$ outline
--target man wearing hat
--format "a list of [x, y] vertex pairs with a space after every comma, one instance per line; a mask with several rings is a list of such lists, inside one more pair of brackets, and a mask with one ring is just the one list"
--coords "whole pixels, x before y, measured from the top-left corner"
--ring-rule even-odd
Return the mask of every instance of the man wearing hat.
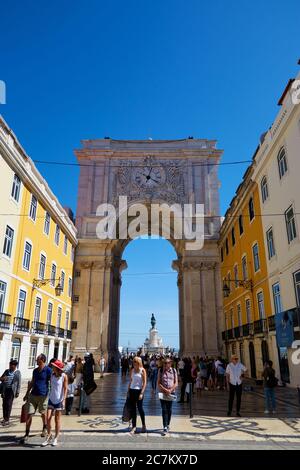
[[14, 398], [17, 398], [19, 395], [21, 384], [21, 374], [18, 369], [17, 371], [18, 361], [12, 359], [9, 364], [9, 369], [6, 370], [0, 378], [2, 386], [2, 393], [1, 393], [3, 401], [3, 418], [2, 425], [5, 426], [9, 425], [9, 423], [13, 402]]
[[240, 417], [241, 398], [242, 392], [242, 378], [245, 371], [247, 370], [245, 366], [239, 361], [239, 357], [236, 355], [232, 355], [231, 361], [227, 366], [226, 370], [226, 374], [227, 382], [229, 386], [229, 396], [228, 409], [227, 416], [231, 416], [234, 398], [236, 393], [236, 416]]

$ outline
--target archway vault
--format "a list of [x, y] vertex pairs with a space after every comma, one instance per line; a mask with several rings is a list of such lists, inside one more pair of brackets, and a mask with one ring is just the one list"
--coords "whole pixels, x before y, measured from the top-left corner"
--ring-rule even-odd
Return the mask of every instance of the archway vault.
[[[84, 149], [76, 152], [77, 156], [83, 164], [89, 159], [89, 166], [82, 165], [80, 174], [77, 216], [77, 226], [79, 234], [79, 241], [75, 258], [74, 296], [77, 301], [73, 306], [73, 336], [72, 349], [75, 354], [81, 354], [86, 351], [93, 352], [95, 356], [105, 355], [112, 370], [117, 367], [120, 305], [120, 292], [122, 281], [122, 271], [128, 266], [123, 258], [124, 251], [131, 239], [100, 239], [96, 237], [97, 208], [102, 202], [113, 203], [120, 192], [127, 185], [129, 206], [139, 201], [148, 205], [155, 200], [169, 204], [190, 202], [203, 204], [210, 217], [205, 223], [204, 232], [205, 238], [203, 247], [198, 250], [186, 250], [186, 240], [175, 238], [173, 225], [171, 227], [169, 240], [176, 252], [177, 257], [171, 266], [177, 271], [177, 279], [179, 302], [179, 322], [180, 354], [185, 355], [207, 354], [214, 355], [220, 353], [222, 345], [221, 332], [223, 330], [221, 284], [217, 243], [217, 237], [220, 221], [210, 216], [219, 213], [217, 172], [215, 167], [200, 167], [199, 163], [210, 158], [217, 163], [221, 153], [211, 141], [195, 140], [192, 147], [190, 141], [151, 141], [151, 158], [146, 157], [149, 151], [149, 144], [142, 141], [105, 141], [88, 141]], [[162, 186], [147, 188], [139, 185], [141, 175], [148, 175], [153, 166], [160, 169], [155, 174], [158, 182], [160, 174], [163, 181]], [[156, 233], [160, 236], [162, 227], [158, 224]], [[149, 226], [140, 233], [149, 234]], [[142, 173], [136, 171], [139, 166], [143, 168]], [[91, 159], [95, 166], [90, 164]]]

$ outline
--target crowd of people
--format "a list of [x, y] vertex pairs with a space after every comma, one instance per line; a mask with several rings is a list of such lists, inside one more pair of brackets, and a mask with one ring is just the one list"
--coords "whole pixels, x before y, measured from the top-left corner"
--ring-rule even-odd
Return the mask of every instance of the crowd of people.
[[[180, 358], [176, 355], [150, 355], [130, 354], [121, 356], [120, 362], [122, 378], [126, 380], [129, 375], [127, 399], [125, 406], [130, 407], [130, 432], [134, 434], [137, 430], [137, 411], [140, 416], [142, 424], [141, 432], [146, 432], [146, 420], [143, 403], [147, 383], [150, 382], [153, 394], [157, 393], [161, 404], [163, 427], [163, 436], [169, 432], [172, 413], [172, 405], [175, 400], [179, 403], [189, 402], [191, 393], [196, 395], [200, 398], [203, 391], [225, 390], [229, 391], [227, 415], [231, 417], [235, 395], [236, 397], [236, 415], [240, 417], [243, 378], [247, 368], [239, 361], [238, 355], [232, 355], [230, 362], [221, 357], [216, 358], [202, 357], [197, 356]], [[57, 446], [61, 428], [61, 417], [63, 410], [67, 416], [71, 414], [74, 396], [79, 393], [81, 397], [79, 406], [82, 413], [90, 413], [90, 395], [97, 386], [94, 381], [94, 371], [95, 361], [91, 353], [86, 353], [83, 358], [70, 356], [68, 360], [64, 363], [54, 357], [47, 365], [46, 355], [41, 354], [36, 358], [37, 366], [34, 370], [23, 399], [25, 403], [22, 412], [26, 428], [24, 437], [19, 441], [24, 444], [28, 441], [33, 416], [37, 411], [41, 414], [42, 422], [42, 429], [41, 436], [45, 438], [42, 446]], [[0, 378], [0, 391], [3, 403], [3, 426], [9, 426], [13, 400], [19, 396], [21, 387], [21, 374], [16, 360], [11, 360], [9, 365]], [[266, 362], [263, 373], [265, 401], [265, 413], [276, 412], [276, 403], [275, 388], [278, 382], [271, 361]], [[99, 361], [100, 377], [102, 377], [106, 368], [106, 363], [103, 356]], [[52, 435], [52, 420], [53, 416], [55, 421], [55, 431]], [[180, 387], [179, 398], [175, 390]]]

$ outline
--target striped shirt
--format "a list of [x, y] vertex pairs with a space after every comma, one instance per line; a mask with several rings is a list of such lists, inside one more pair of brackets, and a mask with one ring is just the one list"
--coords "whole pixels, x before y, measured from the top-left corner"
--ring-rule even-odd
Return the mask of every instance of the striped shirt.
[[15, 372], [16, 371], [10, 371], [8, 370], [5, 375], [5, 385], [6, 389], [10, 389], [12, 388], [12, 384]]

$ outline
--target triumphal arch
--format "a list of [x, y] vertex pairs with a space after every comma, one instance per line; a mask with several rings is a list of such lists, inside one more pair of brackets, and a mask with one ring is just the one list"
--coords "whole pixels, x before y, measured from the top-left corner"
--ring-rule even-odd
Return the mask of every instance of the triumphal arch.
[[[73, 297], [72, 336], [72, 352], [81, 356], [86, 350], [98, 357], [104, 353], [112, 370], [117, 365], [118, 351], [121, 273], [128, 266], [122, 256], [125, 248], [132, 238], [132, 228], [127, 225], [131, 222], [140, 234], [155, 232], [168, 238], [178, 255], [171, 266], [178, 272], [180, 355], [217, 355], [222, 349], [221, 332], [223, 328], [220, 270], [217, 243], [220, 224], [218, 165], [222, 152], [216, 148], [216, 141], [190, 138], [179, 140], [117, 140], [107, 138], [82, 141], [82, 148], [75, 151], [80, 167], [76, 224], [78, 231], [78, 244], [75, 257]], [[188, 235], [182, 229], [182, 236], [178, 235], [178, 222], [180, 218], [180, 207], [203, 207], [202, 243]], [[190, 216], [189, 223], [193, 234], [197, 232], [197, 215], [195, 210]], [[151, 227], [152, 207], [164, 207], [155, 223]], [[136, 220], [143, 208], [149, 209], [147, 221]], [[170, 218], [164, 211], [169, 207], [177, 208], [179, 212], [170, 210]]]

